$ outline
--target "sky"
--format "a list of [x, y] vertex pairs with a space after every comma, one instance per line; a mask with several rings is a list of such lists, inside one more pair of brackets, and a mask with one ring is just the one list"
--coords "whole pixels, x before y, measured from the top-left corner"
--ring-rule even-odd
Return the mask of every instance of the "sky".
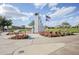
[[[34, 13], [38, 12], [40, 16], [41, 20], [43, 24], [43, 25], [50, 26], [50, 27], [60, 25], [62, 22], [66, 22], [71, 23], [69, 24], [73, 26], [79, 24], [79, 3], [7, 3], [3, 4], [5, 3], [0, 3], [0, 15], [2, 16], [6, 16], [6, 18], [11, 19], [13, 23], [13, 25], [18, 26], [22, 26], [23, 25], [27, 26], [31, 21], [35, 20]], [[46, 17], [45, 16], [47, 15], [51, 17], [52, 18], [48, 20], [50, 21], [46, 21]]]

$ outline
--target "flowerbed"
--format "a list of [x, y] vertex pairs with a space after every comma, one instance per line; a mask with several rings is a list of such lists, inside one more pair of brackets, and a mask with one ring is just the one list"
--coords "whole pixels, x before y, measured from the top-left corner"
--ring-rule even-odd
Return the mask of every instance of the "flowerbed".
[[15, 34], [16, 35], [10, 38], [12, 39], [28, 39], [29, 36], [25, 33], [19, 33]]
[[16, 33], [14, 32], [10, 32], [5, 35], [14, 35]]
[[46, 32], [48, 31], [39, 33], [41, 35], [47, 37], [57, 37], [62, 36], [73, 35], [73, 33], [65, 32]]

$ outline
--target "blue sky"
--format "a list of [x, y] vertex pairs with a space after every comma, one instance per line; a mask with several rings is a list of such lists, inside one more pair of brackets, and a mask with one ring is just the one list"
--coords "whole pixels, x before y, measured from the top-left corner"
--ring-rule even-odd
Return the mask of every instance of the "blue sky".
[[[39, 3], [41, 4], [35, 3], [9, 3], [5, 4], [0, 4], [0, 15], [5, 16], [8, 18], [11, 18], [13, 22], [13, 25], [21, 26], [22, 25], [26, 25], [27, 26], [31, 21], [35, 19], [34, 17], [34, 13], [39, 12], [43, 25], [51, 26], [55, 26], [59, 25], [63, 22], [67, 22], [71, 24], [72, 25], [74, 25], [79, 24], [79, 3], [50, 3], [52, 4], [46, 3]], [[45, 15], [48, 15], [52, 18], [48, 21], [46, 21]]]

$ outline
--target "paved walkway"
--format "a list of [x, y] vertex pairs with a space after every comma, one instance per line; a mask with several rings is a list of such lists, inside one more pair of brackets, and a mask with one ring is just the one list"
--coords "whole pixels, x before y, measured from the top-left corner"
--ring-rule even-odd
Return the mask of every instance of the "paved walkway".
[[4, 35], [7, 33], [3, 33], [0, 37], [0, 54], [3, 55], [8, 55], [19, 54], [17, 55], [23, 54], [27, 55], [30, 54], [34, 54], [32, 55], [37, 54], [38, 55], [42, 54], [46, 54], [47, 56], [47, 54], [51, 55], [52, 54], [57, 54], [55, 55], [60, 54], [68, 54], [66, 55], [71, 54], [79, 54], [79, 45], [78, 47], [79, 41], [79, 34], [75, 35], [60, 37], [56, 37], [50, 38], [41, 36], [38, 34], [33, 35], [35, 34], [28, 34], [32, 37], [30, 39], [18, 40], [7, 39], [11, 36]]
[[63, 43], [50, 43], [46, 44], [42, 44], [32, 45], [25, 47], [19, 49], [14, 52], [15, 55], [23, 55], [21, 54], [26, 55], [46, 55], [50, 53], [55, 51], [56, 50], [61, 48], [65, 46], [65, 44]]

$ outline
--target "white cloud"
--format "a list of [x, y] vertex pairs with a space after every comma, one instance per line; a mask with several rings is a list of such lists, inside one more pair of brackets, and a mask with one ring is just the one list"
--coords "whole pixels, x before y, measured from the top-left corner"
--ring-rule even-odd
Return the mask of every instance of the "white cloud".
[[53, 27], [61, 24], [63, 22], [61, 21], [48, 21], [50, 22], [46, 22], [46, 25], [50, 27], [52, 27], [53, 25]]
[[50, 9], [51, 11], [55, 10], [55, 11], [59, 9], [58, 6], [57, 8], [58, 3], [52, 3], [48, 4], [49, 8], [52, 8]]
[[34, 13], [30, 12], [29, 13], [25, 12], [21, 12], [25, 15], [30, 16], [34, 15]]
[[64, 21], [69, 23], [73, 26], [79, 24], [79, 16], [74, 16], [66, 18], [65, 18], [61, 20], [63, 23]]
[[77, 16], [74, 18], [74, 22], [76, 22], [75, 25], [79, 24], [79, 16]]
[[22, 21], [28, 20], [30, 18], [26, 17], [28, 18], [24, 17], [20, 17], [21, 20], [22, 18]]
[[53, 7], [49, 10], [53, 11], [54, 9], [56, 11], [60, 9], [57, 7]]
[[59, 17], [64, 16], [72, 12], [77, 8], [75, 7], [62, 7], [62, 8], [57, 10], [57, 11], [52, 14], [49, 15], [52, 17], [56, 17], [61, 16]]
[[39, 8], [42, 9], [46, 6], [46, 3], [34, 3], [34, 6], [39, 9]]
[[5, 16], [8, 18], [11, 18], [18, 19], [16, 18], [21, 19], [27, 19], [28, 17], [33, 15], [33, 13], [29, 12], [31, 13], [26, 12], [22, 12], [16, 7], [9, 4], [3, 4], [1, 5], [0, 6], [0, 15]]
[[72, 17], [67, 17], [60, 19], [54, 20], [47, 22], [46, 21], [46, 25], [52, 27], [52, 26], [56, 26], [60, 25], [64, 22], [68, 22], [70, 25], [74, 26], [78, 24], [79, 24], [79, 16], [70, 16]]
[[[47, 4], [47, 3], [34, 3], [34, 6], [39, 9], [43, 9]], [[50, 7], [52, 11], [53, 10], [53, 6], [55, 10], [55, 7], [59, 4], [57, 3], [48, 3], [48, 5], [49, 9]]]
[[[52, 21], [51, 20], [47, 22], [47, 21], [44, 24], [48, 26], [57, 26], [57, 25], [60, 25], [62, 22], [67, 22], [70, 23], [71, 25], [74, 25], [77, 24], [79, 22], [79, 17], [73, 17], [72, 13], [76, 10], [76, 7], [75, 6], [70, 6], [70, 7], [62, 7], [62, 8], [57, 7], [58, 4], [48, 4], [48, 5], [51, 11], [46, 14], [49, 15], [53, 19]], [[45, 15], [42, 15], [43, 18], [45, 18]], [[69, 15], [72, 15], [72, 16], [69, 16]], [[41, 6], [43, 6], [41, 5]], [[55, 10], [55, 11], [54, 10]], [[53, 11], [54, 11], [54, 12]], [[44, 21], [44, 20], [43, 21]], [[75, 21], [76, 20], [76, 21]], [[74, 21], [74, 22], [73, 22]]]
[[[4, 4], [0, 5], [0, 13], [4, 14], [3, 15], [10, 14], [11, 17], [11, 14], [19, 16], [21, 15], [22, 16], [24, 14], [21, 14], [20, 10], [17, 8], [9, 4]], [[8, 16], [9, 15], [7, 15], [7, 16]]]
[[47, 14], [48, 15], [52, 14], [51, 13], [56, 11], [60, 9], [57, 7], [58, 3], [50, 3], [49, 2], [48, 7], [50, 10]]
[[49, 8], [54, 7], [55, 7], [59, 4], [57, 3], [50, 3], [48, 4]]

